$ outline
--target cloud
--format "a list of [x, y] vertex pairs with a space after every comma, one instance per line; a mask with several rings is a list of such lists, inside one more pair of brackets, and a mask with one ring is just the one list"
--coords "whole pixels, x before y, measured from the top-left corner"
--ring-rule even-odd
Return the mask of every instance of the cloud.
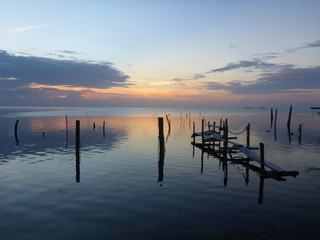
[[288, 65], [275, 64], [266, 62], [259, 59], [255, 59], [251, 60], [243, 60], [236, 63], [231, 63], [223, 67], [219, 68], [213, 69], [206, 73], [211, 73], [222, 72], [240, 69], [243, 68], [247, 69], [250, 68], [262, 70], [271, 69], [282, 68], [287, 67], [291, 67], [294, 65], [286, 64]]
[[297, 51], [309, 48], [316, 48], [320, 47], [320, 40], [315, 41], [310, 43], [307, 43], [302, 46], [295, 48], [291, 48], [286, 50], [287, 53], [293, 53]]
[[[125, 87], [129, 85], [127, 81], [129, 77], [108, 64], [93, 63], [82, 61], [64, 60], [60, 60], [48, 58], [29, 56], [17, 56], [9, 54], [5, 51], [0, 51], [0, 78], [14, 78], [18, 80], [14, 81], [11, 81], [11, 88], [25, 87], [33, 83], [48, 85], [66, 85], [78, 87], [99, 88], [104, 89], [116, 86], [121, 86]], [[1, 81], [1, 89], [10, 87], [8, 84], [3, 84], [4, 81]]]
[[203, 74], [195, 74], [192, 78], [192, 80], [196, 80], [207, 77]]
[[273, 73], [262, 74], [260, 78], [253, 82], [245, 81], [239, 81], [237, 80], [225, 83], [211, 82], [204, 83], [205, 88], [213, 90], [225, 90], [229, 91], [234, 94], [246, 95], [251, 94], [269, 94], [273, 93], [294, 92], [299, 92], [314, 91], [320, 88], [320, 66], [316, 67], [310, 68], [285, 68]]

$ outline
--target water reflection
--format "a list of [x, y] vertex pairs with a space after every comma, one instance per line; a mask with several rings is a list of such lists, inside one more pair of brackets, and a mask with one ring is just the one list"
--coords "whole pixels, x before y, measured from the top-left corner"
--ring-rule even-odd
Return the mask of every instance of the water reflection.
[[[54, 153], [65, 154], [69, 154], [70, 149], [72, 150], [74, 145], [76, 145], [75, 136], [75, 119], [66, 117], [34, 118], [23, 118], [19, 120], [15, 120], [11, 118], [0, 119], [0, 139], [2, 147], [0, 153], [0, 161], [27, 156], [36, 159], [36, 156], [45, 156]], [[107, 150], [117, 147], [120, 143], [128, 138], [128, 133], [126, 129], [114, 126], [104, 126], [103, 131], [95, 131], [89, 127], [90, 121], [92, 124], [92, 119], [81, 118], [81, 124], [82, 122], [81, 132], [82, 136], [81, 147], [83, 151], [105, 152]], [[102, 122], [100, 118], [95, 118], [97, 121]]]

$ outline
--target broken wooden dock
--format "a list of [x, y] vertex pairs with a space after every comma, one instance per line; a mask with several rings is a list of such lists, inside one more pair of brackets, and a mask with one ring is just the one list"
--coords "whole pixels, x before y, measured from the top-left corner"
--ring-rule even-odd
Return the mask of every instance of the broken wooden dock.
[[[193, 132], [192, 136], [193, 140], [192, 144], [197, 147], [205, 151], [222, 157], [227, 159], [227, 154], [231, 155], [232, 154], [242, 152], [248, 158], [243, 158], [243, 162], [247, 162], [249, 160], [256, 162], [260, 164], [259, 171], [260, 175], [273, 177], [277, 178], [283, 176], [296, 176], [300, 173], [297, 171], [289, 171], [285, 170], [278, 166], [266, 160], [264, 156], [264, 144], [261, 142], [259, 148], [254, 148], [250, 146], [250, 124], [248, 124], [244, 130], [239, 134], [246, 132], [246, 146], [231, 140], [237, 139], [237, 136], [229, 136], [228, 122], [227, 119], [224, 121], [220, 120], [220, 125], [212, 124], [208, 123], [208, 130], [204, 131], [205, 122], [202, 120], [201, 132], [195, 132], [195, 123], [193, 126]], [[201, 137], [201, 143], [196, 143], [196, 137]], [[253, 151], [255, 150], [260, 150], [260, 155]], [[237, 161], [242, 161], [237, 158]], [[266, 171], [266, 168], [271, 169]]]

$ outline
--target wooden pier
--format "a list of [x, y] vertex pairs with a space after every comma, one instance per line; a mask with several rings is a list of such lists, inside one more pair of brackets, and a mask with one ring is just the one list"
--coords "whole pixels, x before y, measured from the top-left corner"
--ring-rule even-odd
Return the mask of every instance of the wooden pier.
[[[192, 145], [196, 146], [204, 151], [212, 154], [216, 157], [231, 161], [245, 165], [248, 165], [248, 161], [252, 161], [258, 163], [259, 167], [250, 164], [251, 168], [260, 174], [261, 176], [274, 178], [278, 180], [285, 180], [280, 177], [285, 176], [296, 176], [300, 173], [297, 171], [289, 171], [285, 170], [278, 166], [266, 160], [264, 156], [264, 144], [260, 142], [260, 146], [255, 148], [250, 146], [250, 124], [248, 124], [244, 130], [238, 134], [246, 132], [246, 146], [230, 140], [238, 139], [236, 136], [229, 136], [230, 131], [229, 131], [227, 118], [225, 121], [220, 120], [220, 125], [212, 124], [208, 123], [208, 130], [204, 130], [205, 123], [203, 119], [202, 122], [201, 132], [195, 132], [195, 126], [192, 135], [193, 140]], [[232, 154], [236, 154], [240, 152], [242, 153], [248, 158], [240, 158], [238, 157], [234, 158]], [[196, 143], [196, 137], [201, 137], [201, 143]], [[260, 150], [260, 155], [253, 151], [256, 150]], [[229, 153], [230, 158], [227, 158]], [[267, 167], [270, 170], [266, 170]]]

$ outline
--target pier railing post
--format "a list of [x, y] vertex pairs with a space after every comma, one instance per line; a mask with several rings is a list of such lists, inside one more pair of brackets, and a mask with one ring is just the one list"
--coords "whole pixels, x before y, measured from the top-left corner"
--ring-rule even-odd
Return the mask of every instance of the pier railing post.
[[224, 123], [224, 128], [223, 132], [224, 140], [224, 151], [227, 151], [228, 147], [228, 123], [227, 118]]
[[246, 128], [246, 147], [249, 148], [250, 148], [250, 124], [249, 122]]

